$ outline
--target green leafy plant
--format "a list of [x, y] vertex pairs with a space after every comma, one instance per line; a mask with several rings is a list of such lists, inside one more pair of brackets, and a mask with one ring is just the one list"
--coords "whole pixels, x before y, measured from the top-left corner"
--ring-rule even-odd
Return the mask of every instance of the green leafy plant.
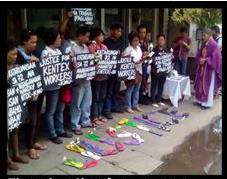
[[174, 9], [170, 9], [170, 18], [174, 23], [179, 24], [187, 25], [192, 22], [198, 24], [198, 25], [200, 28], [209, 27], [215, 24], [220, 24], [222, 21], [222, 11], [221, 9], [207, 8], [202, 9], [200, 8], [184, 8], [186, 9], [180, 8], [176, 8]]

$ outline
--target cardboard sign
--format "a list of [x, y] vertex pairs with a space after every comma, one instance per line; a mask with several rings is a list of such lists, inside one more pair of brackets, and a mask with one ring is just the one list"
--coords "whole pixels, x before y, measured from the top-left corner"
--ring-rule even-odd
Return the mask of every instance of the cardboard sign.
[[74, 17], [74, 22], [78, 24], [84, 24], [91, 25], [95, 22], [93, 22], [94, 17], [93, 16], [93, 12], [91, 8], [71, 8], [72, 13], [73, 11]]
[[117, 50], [97, 50], [96, 55], [96, 60], [98, 57], [98, 63], [99, 68], [97, 72], [97, 74], [103, 74], [112, 75], [117, 73], [117, 62], [119, 58], [119, 51]]
[[33, 96], [37, 96], [43, 92], [42, 84], [40, 75], [39, 68], [38, 64], [36, 62], [32, 62], [10, 69], [8, 72], [9, 78], [9, 82], [11, 86], [11, 87], [15, 87], [16, 92], [19, 94], [22, 102], [25, 103], [30, 100]]
[[171, 71], [172, 67], [172, 53], [166, 53], [160, 56], [155, 56], [154, 59], [154, 64], [156, 68], [156, 73], [164, 73], [168, 74]]
[[42, 83], [44, 91], [47, 91], [58, 88], [58, 87], [66, 85], [71, 83], [72, 81], [72, 73], [71, 62], [71, 58], [69, 54], [65, 54], [67, 55], [58, 55], [47, 57], [40, 59], [39, 68], [40, 66], [40, 71], [42, 78]]
[[118, 80], [118, 81], [122, 81], [131, 80], [135, 79], [136, 74], [135, 63], [133, 61], [133, 57], [122, 57], [118, 62], [117, 68]]
[[22, 120], [22, 115], [23, 109], [24, 107], [20, 97], [19, 91], [15, 89], [17, 88], [16, 87], [12, 87], [8, 89], [7, 90], [7, 104], [8, 110], [7, 108], [8, 122], [8, 129], [10, 133], [13, 129], [20, 127], [18, 126], [22, 123], [21, 118]]
[[94, 54], [90, 53], [84, 53], [82, 54], [78, 54], [74, 57], [73, 58], [73, 63], [75, 63], [77, 64], [77, 68], [74, 71], [74, 80], [81, 80], [79, 79], [89, 80], [93, 79], [96, 74], [95, 61], [95, 59]]

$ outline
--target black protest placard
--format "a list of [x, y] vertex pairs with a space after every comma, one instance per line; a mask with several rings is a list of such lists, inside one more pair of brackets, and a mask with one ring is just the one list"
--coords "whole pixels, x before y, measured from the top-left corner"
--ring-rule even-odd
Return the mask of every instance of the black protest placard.
[[94, 54], [90, 53], [84, 53], [80, 54], [77, 54], [77, 55], [73, 57], [73, 63], [75, 63], [77, 64], [77, 68], [74, 71], [74, 78], [75, 82], [77, 80], [85, 79], [83, 80], [89, 80], [93, 79], [96, 74], [95, 59]]
[[136, 75], [135, 63], [134, 62], [132, 57], [123, 57], [118, 60], [117, 71], [118, 77], [118, 81], [122, 81], [131, 80], [135, 79]]
[[16, 92], [19, 94], [22, 102], [25, 103], [33, 97], [33, 96], [37, 96], [43, 92], [42, 84], [40, 75], [39, 68], [38, 64], [35, 62], [31, 62], [11, 69], [8, 71], [9, 81], [11, 87], [15, 87]]
[[97, 50], [96, 53], [96, 59], [98, 59], [98, 63], [97, 63], [99, 67], [97, 73], [98, 74], [103, 74], [112, 75], [117, 73], [117, 62], [119, 58], [119, 51], [117, 50]]
[[72, 76], [71, 59], [70, 54], [66, 54], [64, 55], [56, 55], [43, 58], [40, 59], [40, 64], [39, 62], [41, 76], [42, 78], [42, 83], [44, 91], [47, 91], [59, 88], [61, 86], [63, 86], [71, 83], [72, 81]]
[[8, 89], [7, 90], [7, 107], [8, 125], [8, 129], [10, 133], [13, 129], [18, 128], [18, 127], [22, 122], [22, 115], [24, 107], [18, 90], [16, 90], [16, 87], [12, 87]]
[[163, 54], [158, 56], [154, 56], [154, 61], [153, 61], [155, 68], [156, 73], [162, 75], [167, 75], [172, 69], [172, 53], [163, 53]]
[[74, 17], [74, 22], [77, 24], [83, 24], [92, 25], [93, 23], [94, 18], [93, 15], [93, 10], [90, 8], [71, 8], [72, 13], [73, 11]]

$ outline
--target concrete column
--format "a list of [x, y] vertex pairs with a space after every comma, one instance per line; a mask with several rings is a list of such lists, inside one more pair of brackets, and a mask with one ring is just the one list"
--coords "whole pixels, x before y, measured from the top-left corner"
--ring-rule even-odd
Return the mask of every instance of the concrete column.
[[105, 9], [103, 7], [101, 10], [101, 27], [104, 31], [105, 29]]
[[156, 44], [156, 36], [157, 36], [159, 32], [158, 31], [159, 27], [158, 20], [158, 14], [159, 16], [158, 12], [159, 13], [157, 8], [155, 8], [153, 12], [154, 13], [153, 16], [153, 20], [152, 35], [152, 40], [154, 43], [155, 46]]
[[27, 17], [27, 10], [28, 9], [24, 8], [22, 9], [21, 10], [21, 23], [22, 21], [21, 25], [22, 23], [22, 28], [28, 28]]

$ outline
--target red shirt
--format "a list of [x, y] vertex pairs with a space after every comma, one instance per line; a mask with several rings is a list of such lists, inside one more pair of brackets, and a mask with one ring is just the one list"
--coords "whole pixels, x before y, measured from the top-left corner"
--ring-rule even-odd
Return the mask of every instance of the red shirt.
[[[95, 48], [93, 44], [90, 44], [88, 47], [89, 52], [91, 53], [95, 53], [96, 50], [101, 50], [99, 49], [103, 50], [107, 50], [108, 49], [106, 45], [102, 44], [101, 45], [101, 49], [100, 46], [96, 45]], [[95, 78], [93, 79], [96, 81], [102, 81], [107, 80], [108, 76], [109, 75], [100, 74], [96, 74]]]

